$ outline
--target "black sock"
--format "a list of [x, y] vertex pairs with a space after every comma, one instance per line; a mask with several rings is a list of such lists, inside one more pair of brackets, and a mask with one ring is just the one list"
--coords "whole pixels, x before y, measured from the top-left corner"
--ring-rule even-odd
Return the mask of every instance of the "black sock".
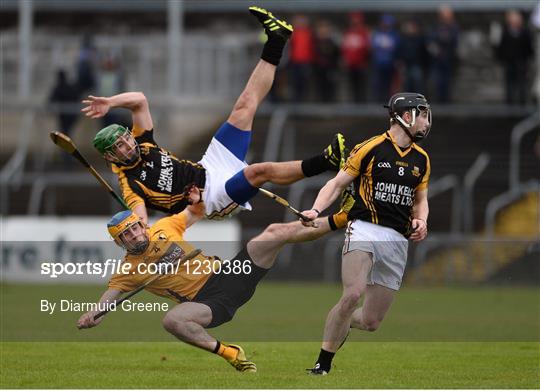
[[325, 351], [327, 350], [321, 349], [318, 360], [317, 361], [316, 366], [319, 365], [319, 369], [326, 371], [327, 373], [330, 371], [331, 367], [332, 360], [335, 354], [336, 353]]
[[216, 345], [213, 351], [214, 354], [217, 354], [218, 353], [221, 346], [221, 342], [218, 340], [216, 340]]
[[287, 40], [274, 36], [270, 36], [267, 41], [264, 45], [262, 53], [261, 58], [262, 59], [276, 66], [278, 65], [282, 56], [283, 50]]
[[311, 158], [306, 159], [301, 162], [301, 167], [303, 172], [306, 177], [309, 177], [317, 175], [329, 170], [334, 169], [322, 153], [321, 155], [317, 155]]

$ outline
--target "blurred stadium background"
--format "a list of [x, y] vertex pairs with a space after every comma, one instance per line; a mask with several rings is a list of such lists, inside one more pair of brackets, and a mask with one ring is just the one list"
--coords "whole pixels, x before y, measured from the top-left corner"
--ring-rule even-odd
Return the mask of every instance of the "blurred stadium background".
[[[392, 92], [412, 88], [424, 93], [432, 104], [434, 121], [430, 136], [423, 145], [431, 157], [429, 238], [411, 247], [404, 286], [382, 329], [373, 337], [353, 332], [350, 340], [401, 341], [518, 341], [514, 344], [410, 345], [381, 350], [385, 356], [371, 361], [382, 375], [363, 385], [420, 388], [538, 387], [538, 346], [540, 263], [540, 14], [538, 1], [424, 0], [346, 1], [254, 1], [295, 24], [298, 40], [282, 60], [272, 92], [257, 113], [248, 162], [301, 159], [321, 151], [336, 131], [344, 132], [350, 147], [388, 128], [387, 112], [382, 106]], [[2, 250], [0, 295], [2, 311], [2, 341], [81, 341], [172, 340], [158, 325], [162, 314], [114, 314], [106, 326], [83, 334], [73, 328], [77, 314], [65, 313], [53, 318], [38, 311], [40, 298], [95, 300], [105, 284], [82, 286], [78, 283], [97, 283], [86, 275], [52, 281], [39, 275], [40, 261], [103, 260], [112, 246], [104, 224], [119, 207], [80, 164], [50, 143], [49, 132], [58, 129], [69, 134], [89, 161], [117, 188], [116, 180], [93, 148], [90, 141], [106, 121], [130, 124], [129, 113], [116, 109], [103, 121], [91, 121], [80, 115], [80, 99], [87, 95], [109, 95], [128, 90], [143, 90], [150, 102], [158, 143], [182, 158], [199, 160], [215, 130], [224, 121], [260, 55], [263, 36], [246, 9], [252, 2], [208, 0], [2, 0], [0, 4], [1, 28], [1, 109], [0, 194]], [[156, 371], [154, 365], [164, 353], [174, 356], [179, 344], [118, 345], [114, 357], [108, 344], [21, 344], [14, 342], [1, 345], [9, 360], [3, 360], [2, 383], [9, 387], [80, 387], [83, 378], [87, 387], [218, 387], [321, 387], [320, 383], [296, 381], [298, 368], [318, 349], [318, 342], [308, 346], [247, 344], [248, 353], [287, 348], [287, 354], [257, 355], [269, 383], [241, 383], [224, 366], [200, 384], [199, 364], [214, 365], [214, 358], [192, 350], [182, 352], [183, 384], [174, 370]], [[265, 341], [318, 341], [327, 311], [339, 296], [341, 231], [314, 242], [288, 246], [254, 298], [231, 324], [218, 329], [218, 334], [234, 340]], [[253, 200], [254, 211], [221, 223], [200, 222], [188, 232], [187, 239], [209, 243], [207, 239], [239, 246], [273, 222], [293, 220], [286, 210], [260, 195]], [[358, 42], [381, 33], [381, 21], [402, 40], [402, 49], [390, 55], [387, 92], [375, 84], [380, 71], [376, 59], [385, 56], [384, 45], [367, 50]], [[327, 175], [286, 187], [269, 187], [300, 210], [309, 207]], [[341, 360], [341, 382], [324, 385], [330, 387], [358, 387], [357, 370], [370, 362], [347, 343]], [[145, 362], [126, 362], [145, 376], [127, 378], [117, 372], [118, 362], [136, 356]], [[403, 370], [388, 380], [394, 362], [400, 362]], [[507, 19], [520, 34], [508, 34]], [[113, 361], [101, 361], [98, 352]]]

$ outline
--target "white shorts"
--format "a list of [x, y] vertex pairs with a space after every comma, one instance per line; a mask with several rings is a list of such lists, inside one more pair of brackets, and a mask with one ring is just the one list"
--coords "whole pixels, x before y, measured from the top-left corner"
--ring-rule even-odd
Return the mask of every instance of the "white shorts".
[[349, 223], [346, 233], [346, 237], [343, 249], [343, 254], [356, 250], [360, 250], [372, 254], [373, 265], [368, 278], [368, 285], [378, 284], [394, 290], [399, 290], [407, 261], [408, 241], [403, 235], [391, 228], [382, 226], [359, 220], [354, 220]]
[[[206, 218], [219, 220], [233, 215], [243, 210], [252, 210], [251, 205], [247, 202], [242, 205], [238, 204], [231, 199], [227, 193], [225, 186], [226, 182], [232, 177], [247, 166], [247, 163], [241, 160], [215, 137], [228, 137], [228, 142], [234, 142], [234, 134], [230, 130], [230, 125], [224, 124], [210, 143], [203, 157], [199, 162], [206, 170], [206, 177], [205, 188], [202, 195], [202, 199], [205, 205]], [[221, 129], [225, 129], [224, 133]]]

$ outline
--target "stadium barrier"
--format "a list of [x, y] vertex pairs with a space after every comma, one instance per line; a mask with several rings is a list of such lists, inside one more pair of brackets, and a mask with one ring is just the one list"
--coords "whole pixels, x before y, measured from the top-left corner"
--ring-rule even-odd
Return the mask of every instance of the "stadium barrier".
[[[108, 216], [96, 217], [38, 217], [20, 216], [5, 218], [2, 222], [2, 256], [1, 267], [2, 283], [8, 282], [69, 283], [83, 283], [88, 284], [105, 283], [103, 275], [88, 273], [63, 273], [55, 279], [41, 273], [42, 263], [105, 263], [107, 259], [122, 260], [124, 252], [113, 243], [106, 230]], [[200, 222], [186, 232], [185, 240], [200, 247], [209, 255], [218, 255], [225, 258], [234, 256], [240, 249], [240, 226], [237, 220], [230, 220], [216, 222]], [[156, 221], [152, 218], [150, 224]], [[213, 242], [207, 240], [212, 237]]]

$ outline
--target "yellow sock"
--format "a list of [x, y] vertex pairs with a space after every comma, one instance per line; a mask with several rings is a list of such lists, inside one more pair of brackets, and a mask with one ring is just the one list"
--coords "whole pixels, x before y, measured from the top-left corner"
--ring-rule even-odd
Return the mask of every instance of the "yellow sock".
[[219, 347], [217, 347], [217, 351], [216, 353], [220, 356], [229, 361], [233, 360], [237, 357], [238, 351], [238, 350], [218, 341]]

